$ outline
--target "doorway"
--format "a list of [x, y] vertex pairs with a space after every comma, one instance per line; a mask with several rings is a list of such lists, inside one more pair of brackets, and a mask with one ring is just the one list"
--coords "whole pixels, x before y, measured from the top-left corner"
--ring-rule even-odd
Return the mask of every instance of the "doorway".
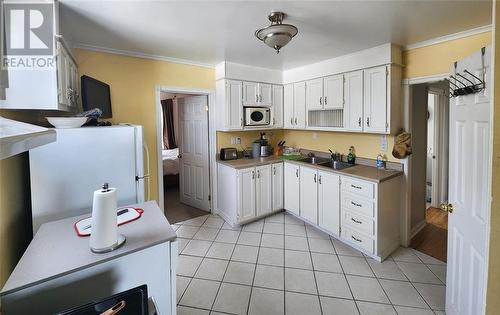
[[159, 181], [160, 197], [163, 201], [164, 212], [168, 220], [172, 224], [205, 215], [210, 213], [210, 165], [209, 146], [210, 142], [209, 131], [209, 114], [208, 110], [209, 96], [201, 94], [191, 94], [160, 90], [159, 95], [159, 107], [157, 111], [158, 117], [159, 150]]
[[414, 101], [410, 119], [411, 123], [412, 143], [413, 152], [412, 159], [413, 174], [412, 181], [412, 236], [409, 246], [443, 262], [447, 262], [447, 247], [448, 213], [440, 209], [440, 205], [448, 200], [448, 166], [449, 102], [447, 97], [449, 86], [445, 80], [432, 83], [419, 84], [413, 88], [413, 97]]

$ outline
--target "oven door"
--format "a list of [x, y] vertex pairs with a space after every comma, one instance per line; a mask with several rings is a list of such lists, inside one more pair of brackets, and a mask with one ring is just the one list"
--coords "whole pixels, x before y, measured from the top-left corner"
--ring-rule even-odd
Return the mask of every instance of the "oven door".
[[269, 125], [270, 123], [270, 110], [267, 108], [245, 108], [245, 125], [248, 126], [256, 126]]

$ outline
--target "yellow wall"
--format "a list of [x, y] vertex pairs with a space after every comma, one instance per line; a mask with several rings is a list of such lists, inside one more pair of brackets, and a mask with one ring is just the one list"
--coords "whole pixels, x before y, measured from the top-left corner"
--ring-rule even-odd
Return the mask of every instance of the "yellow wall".
[[475, 52], [479, 49], [491, 43], [491, 31], [479, 34], [429, 46], [414, 49], [403, 52], [403, 63], [405, 66], [403, 74], [404, 78], [412, 78], [439, 74], [448, 73], [451, 65], [456, 61]]
[[494, 25], [496, 24], [494, 31], [494, 88], [493, 92], [494, 114], [492, 118], [493, 132], [493, 146], [492, 187], [492, 194], [490, 247], [488, 275], [487, 300], [486, 305], [487, 314], [497, 314], [500, 307], [500, 237], [500, 51], [497, 46], [500, 41], [500, 28], [498, 24], [500, 21], [500, 4], [497, 0], [494, 5]]
[[[217, 131], [217, 151], [224, 147], [234, 147], [239, 150], [243, 150], [247, 147], [251, 147], [252, 142], [260, 138], [260, 131], [250, 131], [228, 132], [221, 132]], [[275, 146], [279, 141], [283, 140], [283, 130], [262, 130], [266, 133], [266, 137], [271, 145]], [[241, 137], [241, 145], [231, 144], [231, 137]]]
[[204, 89], [215, 89], [215, 70], [207, 68], [125, 56], [76, 49], [75, 53], [80, 75], [88, 75], [111, 85], [111, 92], [113, 119], [113, 123], [132, 123], [144, 126], [145, 139], [150, 151], [151, 180], [151, 198], [158, 200], [156, 124], [156, 98], [155, 89], [157, 85]]
[[30, 223], [31, 219], [28, 165], [28, 154], [26, 153], [0, 161], [0, 267], [0, 287], [2, 287], [17, 263], [31, 239], [31, 227]]

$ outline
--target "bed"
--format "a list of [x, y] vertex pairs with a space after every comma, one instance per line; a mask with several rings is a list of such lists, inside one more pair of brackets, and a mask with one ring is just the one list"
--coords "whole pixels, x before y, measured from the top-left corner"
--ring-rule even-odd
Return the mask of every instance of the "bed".
[[177, 147], [176, 149], [162, 150], [163, 173], [164, 177], [164, 186], [165, 188], [178, 186], [179, 182], [179, 160], [178, 156], [179, 154], [179, 150]]

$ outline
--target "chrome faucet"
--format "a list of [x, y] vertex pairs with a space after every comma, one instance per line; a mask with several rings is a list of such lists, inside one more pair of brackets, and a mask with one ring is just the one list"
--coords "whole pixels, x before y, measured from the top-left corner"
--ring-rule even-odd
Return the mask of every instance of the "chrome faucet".
[[329, 151], [331, 153], [331, 157], [332, 161], [341, 161], [341, 157], [340, 153], [336, 152], [333, 152], [330, 148]]

